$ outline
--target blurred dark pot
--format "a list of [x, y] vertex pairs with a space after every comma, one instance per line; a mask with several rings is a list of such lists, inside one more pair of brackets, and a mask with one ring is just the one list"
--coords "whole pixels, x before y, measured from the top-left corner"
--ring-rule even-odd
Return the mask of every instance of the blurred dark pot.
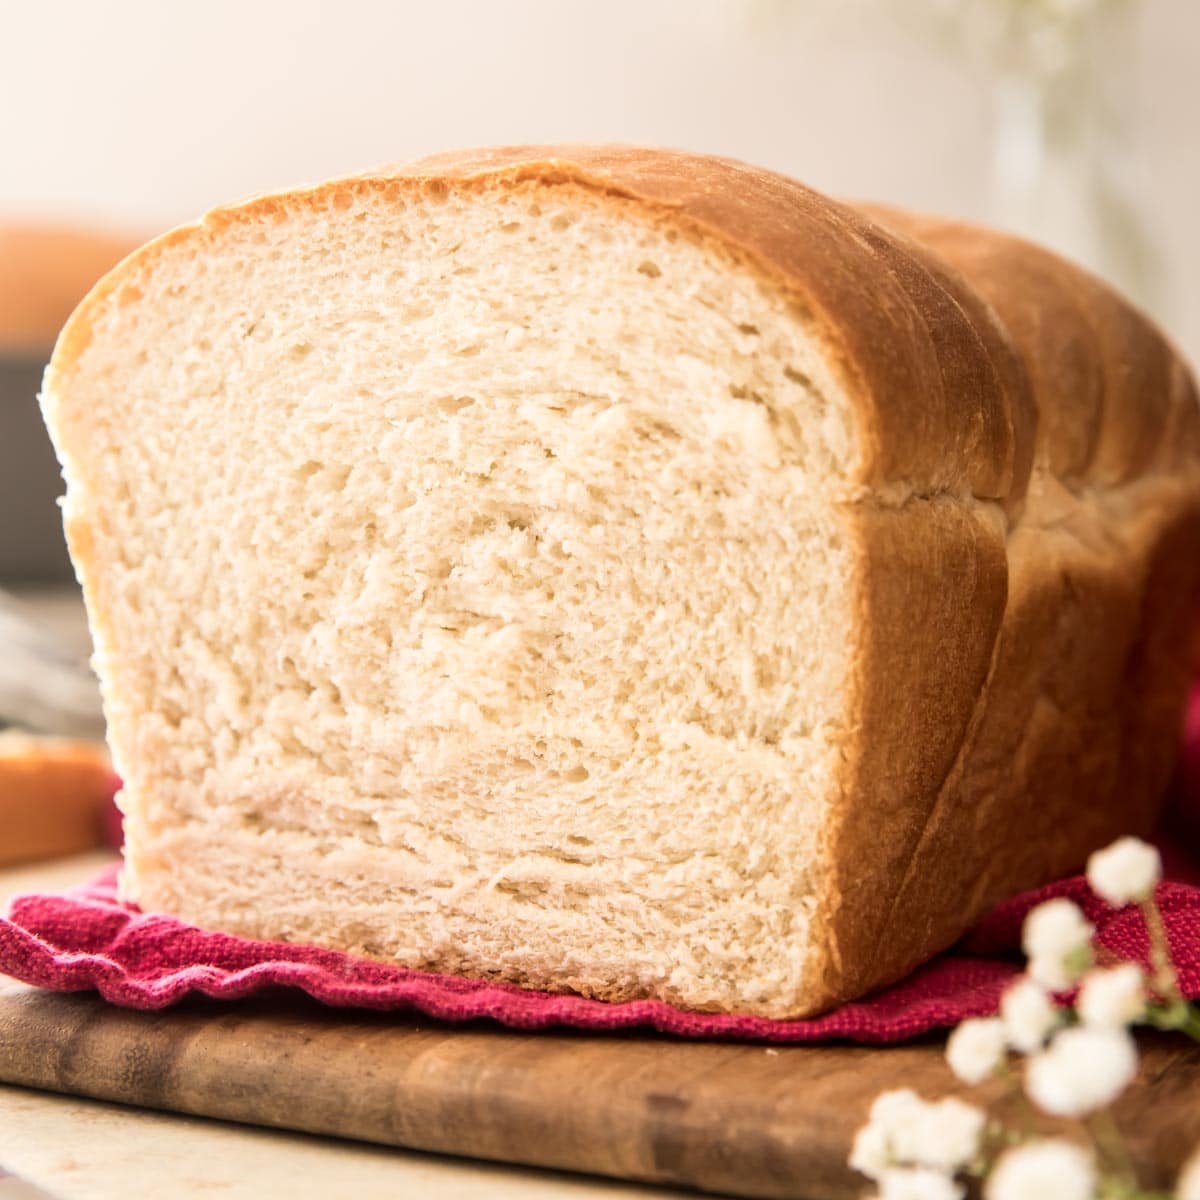
[[36, 402], [43, 368], [50, 350], [41, 355], [0, 353], [0, 580], [12, 582], [53, 582], [71, 579], [72, 573], [63, 537], [60, 512], [56, 500], [62, 490], [61, 476]]

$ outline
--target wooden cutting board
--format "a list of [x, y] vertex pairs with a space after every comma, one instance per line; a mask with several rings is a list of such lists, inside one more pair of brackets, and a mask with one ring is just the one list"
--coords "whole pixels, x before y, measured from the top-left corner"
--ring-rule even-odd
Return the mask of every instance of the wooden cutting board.
[[[963, 1094], [943, 1064], [939, 1038], [887, 1049], [841, 1045], [775, 1048], [724, 1042], [688, 1042], [657, 1036], [512, 1032], [486, 1022], [454, 1027], [399, 1014], [337, 1012], [285, 993], [229, 1005], [197, 1000], [156, 1014], [117, 1010], [90, 994], [49, 994], [0, 979], [0, 1081], [154, 1108], [430, 1151], [698, 1188], [727, 1195], [838, 1200], [863, 1195], [865, 1181], [844, 1166], [849, 1144], [874, 1095], [889, 1087], [912, 1086], [924, 1095]], [[1200, 1046], [1180, 1038], [1145, 1037], [1143, 1072], [1117, 1111], [1148, 1184], [1166, 1183], [1200, 1138]], [[1001, 1088], [977, 1089], [973, 1098], [999, 1097]]]

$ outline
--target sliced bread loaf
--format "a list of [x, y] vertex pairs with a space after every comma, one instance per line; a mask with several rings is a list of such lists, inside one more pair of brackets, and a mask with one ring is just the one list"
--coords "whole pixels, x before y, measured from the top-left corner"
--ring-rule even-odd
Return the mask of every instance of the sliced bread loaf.
[[787, 179], [731, 161], [617, 146], [475, 151], [253, 200], [159, 238], [106, 277], [66, 327], [45, 380], [44, 410], [67, 477], [66, 530], [88, 602], [126, 824], [125, 897], [230, 932], [329, 945], [406, 964], [612, 998], [655, 996], [690, 1007], [784, 1016], [809, 1013], [893, 979], [949, 943], [1000, 896], [1070, 870], [1106, 838], [1148, 828], [1169, 773], [1189, 659], [1183, 643], [1200, 573], [1200, 414], [1188, 373], [1156, 329], [1097, 281], [1041, 250], [977, 228], [835, 203]]

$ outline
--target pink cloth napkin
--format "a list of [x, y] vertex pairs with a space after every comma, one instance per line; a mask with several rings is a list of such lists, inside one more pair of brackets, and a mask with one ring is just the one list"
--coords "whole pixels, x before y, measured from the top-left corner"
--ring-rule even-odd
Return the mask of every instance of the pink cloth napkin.
[[[658, 1001], [611, 1003], [405, 969], [318, 948], [255, 941], [194, 928], [168, 917], [143, 914], [116, 901], [114, 867], [92, 883], [65, 895], [29, 895], [14, 900], [8, 919], [0, 919], [0, 972], [48, 989], [67, 991], [94, 989], [115, 1005], [152, 1010], [174, 1004], [192, 992], [230, 1001], [273, 987], [298, 988], [328, 1006], [415, 1011], [446, 1021], [490, 1018], [512, 1028], [539, 1029], [560, 1025], [594, 1032], [645, 1027], [690, 1038], [727, 1037], [782, 1042], [842, 1039], [874, 1043], [899, 1041], [996, 1011], [1001, 992], [1020, 970], [1018, 951], [1021, 923], [1030, 906], [1056, 895], [1077, 899], [1097, 927], [1100, 946], [1118, 957], [1146, 959], [1145, 925], [1138, 909], [1113, 910], [1094, 897], [1078, 876], [999, 905], [961, 944], [892, 987], [815, 1019], [779, 1021], [750, 1016], [689, 1012]], [[1200, 997], [1200, 886], [1165, 881], [1157, 892], [1184, 991], [1191, 998]]]

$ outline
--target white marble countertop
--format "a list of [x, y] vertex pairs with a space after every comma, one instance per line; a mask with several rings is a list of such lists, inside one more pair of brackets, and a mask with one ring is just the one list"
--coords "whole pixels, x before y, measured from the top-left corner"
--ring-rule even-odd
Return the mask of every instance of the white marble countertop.
[[[58, 1200], [130, 1200], [135, 1197], [176, 1198], [221, 1196], [222, 1200], [260, 1200], [281, 1195], [290, 1200], [314, 1200], [353, 1194], [357, 1200], [396, 1200], [407, 1197], [464, 1200], [536, 1200], [563, 1195], [586, 1200], [635, 1200], [683, 1193], [542, 1171], [514, 1168], [144, 1110], [0, 1085], [0, 1200], [28, 1200], [47, 1195]], [[48, 864], [0, 871], [0, 907], [20, 891], [61, 889], [88, 878], [111, 856], [92, 854]]]

